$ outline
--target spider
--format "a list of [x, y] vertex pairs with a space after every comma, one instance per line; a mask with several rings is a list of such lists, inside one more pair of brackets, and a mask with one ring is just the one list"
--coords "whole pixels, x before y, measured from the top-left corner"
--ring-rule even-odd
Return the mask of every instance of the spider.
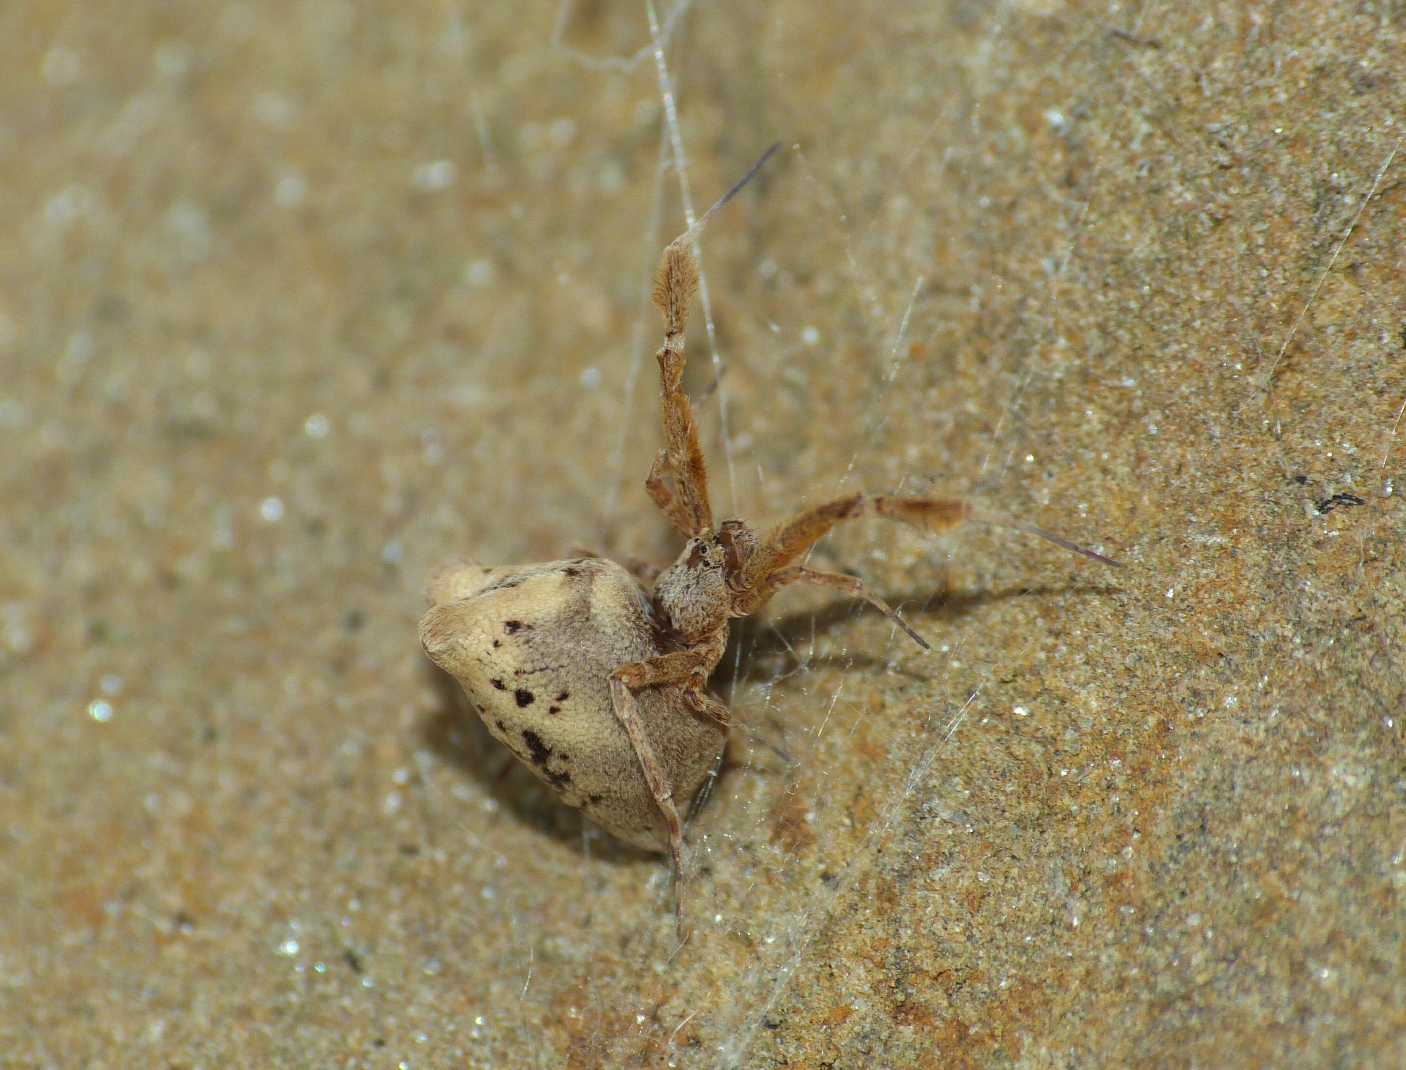
[[420, 639], [430, 659], [457, 680], [486, 727], [569, 805], [579, 808], [618, 839], [648, 850], [667, 851], [673, 864], [676, 923], [684, 934], [684, 825], [678, 810], [695, 798], [722, 753], [732, 714], [706, 687], [727, 645], [730, 621], [756, 613], [781, 589], [798, 583], [823, 586], [869, 603], [926, 650], [929, 644], [857, 577], [808, 567], [803, 558], [837, 524], [870, 515], [903, 521], [933, 534], [948, 531], [970, 519], [1017, 528], [1107, 565], [1117, 562], [1043, 530], [985, 515], [961, 499], [886, 496], [852, 492], [809, 507], [761, 534], [740, 518], [716, 521], [710, 500], [707, 468], [691, 404], [683, 389], [685, 327], [700, 275], [690, 245], [698, 232], [757, 172], [777, 147], [773, 146], [696, 224], [665, 247], [654, 281], [652, 300], [664, 318], [664, 342], [656, 353], [661, 382], [663, 442], [644, 481], [649, 497], [686, 542], [677, 559], [663, 570], [639, 564], [629, 568], [595, 555], [497, 569], [457, 563], [442, 569], [428, 584], [430, 608], [420, 623]]

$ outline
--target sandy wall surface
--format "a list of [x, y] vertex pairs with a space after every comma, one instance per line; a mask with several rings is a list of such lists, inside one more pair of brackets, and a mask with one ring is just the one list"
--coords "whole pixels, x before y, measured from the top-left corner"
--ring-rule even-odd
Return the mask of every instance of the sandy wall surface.
[[[1379, 1066], [1406, 1064], [1406, 671], [1406, 152], [1406, 6], [1381, 4], [701, 3], [659, 15], [678, 124], [668, 125], [644, 6], [607, 0], [538, 4], [13, 4], [0, 13], [0, 802], [0, 1066], [714, 1067]], [[691, 372], [720, 511], [769, 522], [844, 489], [961, 495], [1118, 556], [1115, 572], [1012, 532], [970, 527], [940, 541], [876, 521], [836, 533], [812, 561], [863, 576], [930, 639], [926, 654], [877, 615], [824, 591], [790, 592], [741, 628], [714, 682], [737, 720], [725, 767], [689, 830], [693, 939], [676, 946], [667, 866], [584, 827], [459, 709], [415, 641], [425, 575], [445, 557], [531, 562], [586, 548], [663, 562], [678, 546], [640, 487], [658, 440], [648, 276], [661, 245], [708, 203], [776, 139], [783, 149], [703, 240], [707, 313], [694, 316]]]

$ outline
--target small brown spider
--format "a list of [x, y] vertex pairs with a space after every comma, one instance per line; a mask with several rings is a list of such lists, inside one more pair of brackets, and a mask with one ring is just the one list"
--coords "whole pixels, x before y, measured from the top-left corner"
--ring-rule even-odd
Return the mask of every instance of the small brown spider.
[[678, 804], [692, 801], [718, 759], [730, 725], [730, 710], [706, 688], [727, 644], [730, 620], [756, 613], [783, 587], [801, 582], [825, 586], [870, 603], [926, 650], [929, 645], [857, 577], [813, 569], [797, 562], [836, 524], [873, 513], [939, 534], [972, 519], [1018, 528], [1109, 565], [1116, 562], [1042, 530], [986, 516], [961, 500], [850, 493], [804, 510], [760, 536], [743, 520], [714, 521], [698, 428], [683, 388], [685, 321], [698, 284], [698, 267], [689, 246], [697, 232], [762, 166], [775, 146], [699, 222], [664, 248], [652, 295], [665, 321], [665, 341], [656, 354], [661, 374], [663, 443], [644, 482], [650, 498], [687, 541], [676, 562], [661, 571], [641, 565], [631, 570], [594, 556], [502, 568], [456, 564], [442, 570], [429, 584], [430, 609], [420, 623], [420, 640], [432, 661], [457, 679], [484, 724], [568, 804], [579, 808], [622, 841], [671, 854], [678, 925], [683, 930], [684, 835]]

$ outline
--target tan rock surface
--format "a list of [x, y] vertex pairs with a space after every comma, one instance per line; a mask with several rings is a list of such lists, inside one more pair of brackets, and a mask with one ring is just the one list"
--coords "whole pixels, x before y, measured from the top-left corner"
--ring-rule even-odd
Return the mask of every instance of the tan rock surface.
[[744, 633], [721, 681], [742, 724], [712, 798], [691, 825], [695, 940], [676, 950], [665, 863], [593, 837], [453, 705], [414, 641], [424, 578], [446, 556], [543, 561], [582, 545], [664, 560], [675, 548], [639, 486], [656, 443], [648, 272], [683, 220], [642, 4], [60, 4], [39, 0], [0, 11], [0, 426], [6, 462], [0, 474], [0, 1063], [6, 1066], [819, 1067], [1406, 1065], [1406, 671], [1406, 155], [1402, 4], [1133, 5], [1041, 3], [703, 4], [666, 23], [689, 191], [700, 209], [776, 137], [787, 147], [703, 243], [713, 343], [696, 316], [690, 351], [720, 508], [765, 521], [841, 486], [964, 493], [1123, 558], [1116, 574], [1007, 533], [970, 529], [938, 543], [883, 524], [843, 532], [816, 559], [855, 571], [904, 607], [937, 649], [924, 655], [878, 617], [818, 593], [790, 595]]

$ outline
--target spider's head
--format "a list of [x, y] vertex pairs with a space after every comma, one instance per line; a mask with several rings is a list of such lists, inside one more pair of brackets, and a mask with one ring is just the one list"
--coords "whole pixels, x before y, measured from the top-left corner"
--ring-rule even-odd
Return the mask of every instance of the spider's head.
[[690, 538], [675, 562], [659, 576], [654, 589], [656, 603], [667, 617], [674, 631], [682, 636], [693, 639], [722, 627], [731, 614], [732, 592], [736, 589], [735, 583], [756, 545], [755, 535], [741, 520], [724, 521], [716, 531], [706, 530]]

